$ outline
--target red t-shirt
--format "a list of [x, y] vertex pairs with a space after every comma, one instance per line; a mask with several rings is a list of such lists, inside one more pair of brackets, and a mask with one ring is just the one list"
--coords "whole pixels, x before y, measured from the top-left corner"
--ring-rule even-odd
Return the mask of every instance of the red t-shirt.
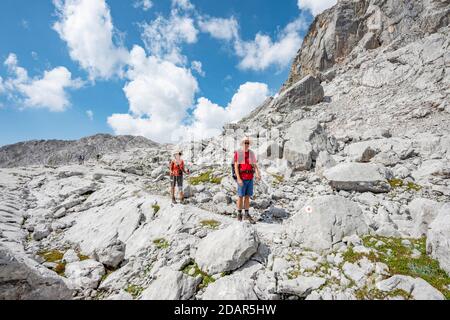
[[180, 164], [179, 166], [177, 162], [178, 161], [173, 160], [170, 165], [170, 168], [171, 176], [175, 176], [177, 177], [183, 175], [184, 169], [184, 163], [183, 159]]
[[[253, 170], [253, 165], [251, 164], [256, 164], [256, 158], [253, 152], [248, 151], [248, 152], [239, 151], [235, 152], [234, 159], [235, 163], [238, 162], [240, 171], [251, 171]], [[252, 173], [248, 173], [240, 172], [240, 176], [242, 180], [253, 180], [254, 178], [254, 174]], [[245, 159], [242, 159], [242, 154], [244, 154], [245, 153], [244, 157], [243, 158]], [[239, 153], [241, 154], [241, 157], [239, 157]]]

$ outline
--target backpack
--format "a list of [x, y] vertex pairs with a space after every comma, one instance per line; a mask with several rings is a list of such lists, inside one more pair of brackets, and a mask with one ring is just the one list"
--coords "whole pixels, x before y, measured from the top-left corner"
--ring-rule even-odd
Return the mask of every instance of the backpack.
[[[234, 159], [237, 152], [238, 154], [238, 159], [241, 161], [238, 161], [238, 163], [242, 161], [244, 161], [243, 157], [244, 152], [242, 151], [236, 151], [234, 154], [233, 160], [231, 166], [231, 174], [234, 180], [237, 181], [237, 175], [235, 169], [235, 161]], [[252, 151], [248, 151], [250, 152], [249, 156], [250, 158], [250, 163], [252, 167], [252, 171], [255, 172], [255, 169], [252, 163], [251, 164], [252, 160], [251, 159], [257, 159]], [[241, 165], [240, 163], [239, 166]]]

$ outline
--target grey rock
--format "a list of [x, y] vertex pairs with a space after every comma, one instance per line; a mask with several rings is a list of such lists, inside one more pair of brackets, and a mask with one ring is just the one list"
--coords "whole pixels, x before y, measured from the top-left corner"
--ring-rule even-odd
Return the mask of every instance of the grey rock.
[[420, 278], [413, 278], [408, 276], [396, 275], [388, 279], [378, 282], [375, 286], [380, 290], [386, 292], [390, 292], [396, 289], [402, 290], [409, 294], [416, 300], [443, 300], [445, 299], [444, 295], [424, 280]]
[[58, 276], [53, 272], [49, 270], [23, 255], [18, 253], [15, 253], [0, 244], [0, 300], [69, 300], [72, 296], [72, 292], [67, 286], [62, 278]]
[[356, 235], [363, 235], [368, 232], [368, 228], [365, 222], [362, 211], [356, 203], [338, 196], [321, 196], [313, 199], [307, 202], [303, 209], [286, 222], [286, 235], [296, 243], [304, 247], [317, 251], [321, 251], [333, 248], [341, 243], [346, 236]]
[[197, 251], [195, 255], [195, 260], [201, 269], [209, 274], [215, 274], [223, 272], [232, 271], [237, 269], [245, 263], [251, 256], [257, 252], [259, 241], [254, 228], [246, 224], [240, 223], [236, 223], [224, 229], [210, 233], [206, 238], [202, 239], [198, 245]]
[[188, 300], [195, 294], [197, 287], [201, 282], [201, 278], [195, 278], [187, 275], [181, 272], [165, 269], [160, 271], [158, 276], [142, 294], [141, 296], [141, 300]]
[[431, 256], [439, 261], [441, 267], [448, 273], [450, 273], [450, 204], [448, 203], [443, 205], [434, 221], [430, 224], [428, 232], [427, 245], [427, 251]]
[[414, 222], [414, 226], [411, 235], [412, 237], [419, 238], [427, 235], [429, 226], [437, 216], [442, 205], [434, 201], [427, 199], [419, 198], [413, 200], [408, 206], [411, 217]]
[[71, 286], [78, 289], [96, 289], [101, 281], [102, 277], [105, 273], [105, 269], [102, 264], [94, 260], [85, 260], [79, 262], [71, 263], [67, 265], [65, 271], [65, 275], [69, 281]]
[[332, 187], [337, 190], [364, 192], [370, 191], [371, 192], [378, 193], [389, 192], [391, 188], [387, 180], [391, 177], [390, 171], [381, 165], [357, 163], [343, 163], [325, 171], [324, 176], [329, 182]]
[[319, 79], [311, 76], [306, 76], [306, 77], [295, 83], [277, 98], [274, 103], [277, 110], [281, 110], [287, 108], [296, 108], [304, 106], [310, 106], [315, 105], [323, 101], [324, 95], [324, 90]]
[[202, 297], [202, 300], [247, 300], [245, 301], [254, 300], [258, 300], [258, 298], [254, 291], [254, 281], [247, 278], [243, 278], [235, 276], [228, 276], [221, 278], [208, 286], [205, 291]]
[[307, 277], [301, 276], [294, 279], [288, 280], [284, 280], [280, 281], [278, 285], [277, 292], [283, 294], [290, 294], [295, 295], [301, 297], [305, 297], [309, 295], [312, 291], [317, 289], [326, 283], [326, 279], [319, 277]]

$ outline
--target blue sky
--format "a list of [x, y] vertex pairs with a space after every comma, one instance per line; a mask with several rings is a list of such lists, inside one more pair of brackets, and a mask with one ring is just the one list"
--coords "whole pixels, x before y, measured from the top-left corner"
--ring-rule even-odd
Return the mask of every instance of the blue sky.
[[98, 133], [129, 134], [142, 135], [157, 141], [172, 142], [180, 137], [192, 136], [207, 137], [218, 133], [224, 123], [238, 120], [260, 104], [267, 96], [275, 94], [287, 77], [291, 63], [315, 14], [332, 5], [332, 1], [320, 1], [322, 8], [309, 1], [285, 0], [281, 6], [279, 1], [267, 0], [231, 0], [223, 1], [193, 0], [53, 0], [1, 0], [0, 8], [0, 145], [35, 139], [74, 139]]

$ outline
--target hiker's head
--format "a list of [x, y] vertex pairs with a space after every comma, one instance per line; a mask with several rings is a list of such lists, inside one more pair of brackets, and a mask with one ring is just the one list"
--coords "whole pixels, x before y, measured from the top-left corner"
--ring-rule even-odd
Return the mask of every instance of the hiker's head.
[[178, 151], [174, 153], [175, 160], [176, 159], [181, 159], [181, 158], [183, 154], [181, 151]]
[[249, 137], [245, 137], [242, 141], [242, 143], [243, 149], [247, 151], [247, 149], [248, 151], [251, 145], [251, 141]]

